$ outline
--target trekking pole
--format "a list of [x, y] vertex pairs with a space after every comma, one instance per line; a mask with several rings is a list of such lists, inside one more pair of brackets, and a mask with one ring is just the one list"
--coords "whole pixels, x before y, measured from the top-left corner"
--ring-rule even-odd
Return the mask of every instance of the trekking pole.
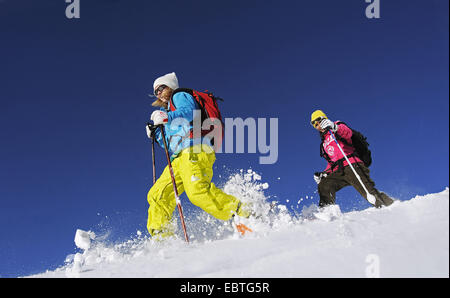
[[345, 153], [339, 144], [335, 136], [331, 130], [329, 130], [330, 134], [340, 150], [348, 164], [351, 168], [356, 177], [362, 186], [364, 190], [366, 193], [367, 199], [371, 204], [375, 205], [376, 199], [373, 195], [369, 193], [366, 187], [350, 162]]
[[[155, 160], [155, 149], [154, 145], [155, 137], [152, 133], [151, 135], [152, 141], [152, 160], [153, 178], [153, 183], [154, 185], [156, 181], [156, 177]], [[152, 131], [156, 128], [155, 127], [149, 123], [147, 123], [148, 128]]]
[[176, 204], [178, 208], [179, 213], [184, 234], [186, 242], [189, 243], [189, 239], [187, 234], [186, 227], [184, 219], [183, 212], [181, 205], [181, 201], [178, 194], [175, 178], [172, 165], [171, 163], [169, 154], [168, 149], [167, 142], [166, 142], [164, 130], [162, 125], [160, 125], [163, 142], [168, 163], [169, 170], [171, 177], [175, 196], [176, 200]]

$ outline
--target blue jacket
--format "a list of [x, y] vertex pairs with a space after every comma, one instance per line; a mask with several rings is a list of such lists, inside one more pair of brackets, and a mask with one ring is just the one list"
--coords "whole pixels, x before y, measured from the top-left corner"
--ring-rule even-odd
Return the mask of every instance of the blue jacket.
[[[163, 126], [167, 143], [169, 148], [169, 152], [173, 154], [173, 159], [182, 150], [197, 144], [206, 144], [211, 146], [209, 138], [195, 138], [197, 139], [190, 138], [190, 132], [193, 128], [193, 122], [194, 110], [201, 110], [196, 100], [189, 94], [185, 92], [177, 92], [172, 99], [173, 103], [176, 107], [176, 111], [170, 111], [170, 102], [167, 110], [163, 108], [160, 109], [168, 114], [168, 123]], [[164, 149], [164, 145], [160, 128], [155, 133], [155, 138], [160, 145]]]

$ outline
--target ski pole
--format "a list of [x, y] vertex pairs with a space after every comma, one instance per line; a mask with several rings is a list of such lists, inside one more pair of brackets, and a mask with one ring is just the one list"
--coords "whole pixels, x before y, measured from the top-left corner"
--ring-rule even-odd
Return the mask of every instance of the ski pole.
[[175, 178], [172, 165], [170, 159], [167, 143], [165, 137], [164, 129], [162, 125], [160, 125], [160, 128], [164, 145], [166, 155], [168, 163], [169, 170], [171, 177], [175, 196], [176, 202], [178, 209], [185, 238], [186, 242], [189, 243], [189, 239], [187, 234], [186, 227], [184, 219], [183, 212], [181, 204], [181, 201], [178, 194]]
[[366, 187], [350, 162], [345, 153], [339, 144], [335, 136], [331, 130], [329, 130], [330, 134], [340, 150], [348, 164], [351, 168], [356, 177], [362, 186], [364, 190], [366, 193], [367, 199], [371, 204], [375, 205], [376, 199], [373, 195], [369, 193]]
[[[151, 134], [152, 142], [152, 161], [153, 179], [153, 184], [155, 184], [156, 180], [156, 176], [155, 159], [155, 149], [154, 145], [155, 137], [153, 133]], [[148, 128], [152, 131], [156, 128], [155, 127], [149, 123], [147, 123]]]

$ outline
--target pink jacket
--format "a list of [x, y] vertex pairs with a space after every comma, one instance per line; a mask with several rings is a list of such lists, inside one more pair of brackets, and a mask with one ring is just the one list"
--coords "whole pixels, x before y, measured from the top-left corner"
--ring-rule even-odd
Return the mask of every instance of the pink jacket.
[[[329, 173], [337, 171], [340, 167], [336, 165], [332, 170], [331, 168], [333, 163], [343, 158], [343, 167], [348, 166], [348, 164], [344, 157], [342, 153], [335, 142], [329, 131], [324, 134], [323, 148], [330, 158], [332, 163], [328, 162], [327, 166], [325, 171]], [[337, 124], [338, 129], [334, 135], [338, 134], [342, 138], [346, 140], [349, 144], [353, 144], [351, 139], [352, 135], [352, 130], [344, 124], [340, 123], [342, 124]], [[353, 147], [346, 144], [339, 140], [338, 141], [339, 145], [340, 145], [347, 157], [355, 151]], [[357, 157], [350, 157], [349, 160], [351, 164], [359, 162], [361, 163], [363, 162]], [[334, 123], [339, 122], [338, 120]]]

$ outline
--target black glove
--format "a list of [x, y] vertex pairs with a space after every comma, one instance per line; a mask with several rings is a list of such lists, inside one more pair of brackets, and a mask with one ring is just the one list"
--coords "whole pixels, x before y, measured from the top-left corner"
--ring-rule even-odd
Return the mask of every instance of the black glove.
[[153, 125], [149, 123], [147, 123], [146, 128], [146, 130], [148, 138], [153, 139], [155, 136], [156, 131], [158, 127], [158, 126]]

